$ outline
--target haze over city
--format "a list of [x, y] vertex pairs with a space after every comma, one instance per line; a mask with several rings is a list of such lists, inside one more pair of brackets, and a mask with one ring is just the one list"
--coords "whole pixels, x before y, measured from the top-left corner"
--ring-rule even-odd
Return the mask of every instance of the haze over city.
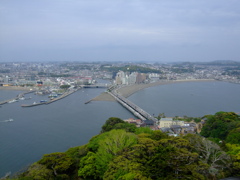
[[0, 5], [0, 62], [21, 61], [147, 61], [151, 62], [155, 61], [162, 62], [194, 61], [232, 60], [239, 61], [240, 33], [240, 15], [239, 13], [240, 1], [236, 0], [214, 0], [190, 1], [184, 0], [180, 1], [176, 0], [163, 1], [145, 0], [118, 0], [114, 1], [106, 0], [93, 0], [89, 1], [77, 0], [43, 0], [39, 1], [33, 0], [1, 0]]

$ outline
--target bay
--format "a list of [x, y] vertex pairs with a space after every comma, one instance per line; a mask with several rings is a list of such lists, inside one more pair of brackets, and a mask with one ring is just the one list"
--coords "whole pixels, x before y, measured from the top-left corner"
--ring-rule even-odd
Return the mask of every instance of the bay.
[[[44, 105], [27, 108], [22, 108], [20, 104], [30, 104], [34, 102], [47, 99], [47, 96], [39, 96], [32, 94], [26, 95], [33, 98], [29, 100], [25, 100], [14, 103], [2, 105], [0, 109], [0, 178], [10, 171], [14, 173], [38, 160], [45, 154], [55, 152], [65, 152], [68, 148], [86, 144], [92, 136], [97, 135], [100, 131], [102, 126], [109, 117], [118, 117], [123, 119], [135, 117], [119, 104], [115, 102], [94, 101], [88, 104], [83, 103], [98, 95], [106, 89], [90, 88], [88, 89], [83, 89], [61, 100], [48, 105]], [[213, 114], [219, 111], [229, 111], [240, 112], [240, 85], [217, 81], [215, 82], [192, 82], [163, 85], [144, 89], [127, 98], [151, 114], [157, 115], [164, 112], [166, 116], [188, 116], [199, 117], [208, 114]], [[10, 99], [22, 91], [6, 91], [0, 90], [0, 100]], [[14, 119], [10, 122], [1, 122], [9, 119]]]

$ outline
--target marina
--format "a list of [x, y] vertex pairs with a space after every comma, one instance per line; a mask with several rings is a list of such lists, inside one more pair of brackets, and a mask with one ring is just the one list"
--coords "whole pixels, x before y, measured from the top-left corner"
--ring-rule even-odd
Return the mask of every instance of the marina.
[[[65, 93], [51, 94], [49, 96], [50, 100], [41, 100], [39, 103], [35, 102], [32, 104], [22, 104], [21, 107], [30, 107], [42, 105], [46, 105], [54, 102], [66, 97], [79, 90], [83, 88], [107, 88], [111, 86], [108, 84], [103, 84], [99, 83], [101, 84], [87, 85], [82, 85], [76, 88], [72, 88], [67, 90]], [[18, 101], [19, 100], [31, 99], [31, 97], [25, 98], [24, 95], [35, 92], [35, 94], [41, 95], [41, 93], [40, 93], [35, 90], [33, 91], [29, 91], [22, 93], [18, 94], [17, 97], [10, 99], [1, 101], [0, 104], [1, 105], [8, 103], [13, 103]], [[89, 100], [84, 104], [86, 104], [92, 101], [92, 99], [90, 100]]]
[[42, 100], [41, 99], [40, 103], [39, 103], [27, 104], [29, 105], [25, 104], [21, 105], [23, 107], [30, 107], [42, 105], [46, 105], [54, 102], [64, 98], [79, 90], [80, 89], [82, 88], [80, 87], [81, 88], [73, 89], [68, 91], [64, 93], [60, 96], [52, 99], [50, 101]]

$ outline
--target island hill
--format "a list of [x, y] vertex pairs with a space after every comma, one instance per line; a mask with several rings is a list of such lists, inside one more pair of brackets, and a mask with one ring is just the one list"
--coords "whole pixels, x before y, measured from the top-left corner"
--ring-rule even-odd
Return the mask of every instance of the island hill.
[[122, 180], [144, 180], [167, 179], [190, 179], [211, 180], [222, 179], [230, 176], [235, 177], [240, 176], [240, 116], [232, 112], [219, 112], [214, 115], [204, 115], [205, 123], [200, 134], [189, 134], [176, 137], [167, 134], [159, 130], [152, 130], [147, 127], [137, 127], [118, 118], [109, 118], [103, 126], [101, 132], [97, 135], [91, 138], [88, 144], [72, 148], [64, 152], [58, 152], [44, 155], [41, 159], [28, 167], [26, 171], [13, 177], [20, 180], [37, 179], [51, 180], [54, 179], [102, 179], [111, 180], [115, 179]]

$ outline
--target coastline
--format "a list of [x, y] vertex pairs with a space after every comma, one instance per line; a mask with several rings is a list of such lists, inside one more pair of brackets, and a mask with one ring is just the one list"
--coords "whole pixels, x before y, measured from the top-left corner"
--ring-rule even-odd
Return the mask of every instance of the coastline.
[[34, 88], [27, 87], [13, 86], [0, 86], [0, 90], [10, 90], [23, 91], [28, 91]]
[[[162, 81], [158, 81], [153, 83], [143, 84], [135, 84], [127, 86], [124, 86], [118, 89], [117, 91], [118, 93], [126, 98], [139, 91], [143, 89], [155, 86], [163, 85], [168, 84], [178, 83], [191, 82], [200, 82], [213, 81], [217, 81], [213, 79], [196, 79], [194, 80], [178, 80]], [[115, 99], [107, 93], [105, 91], [98, 96], [92, 99], [92, 101], [115, 101]]]
[[[170, 80], [158, 81], [153, 83], [143, 84], [137, 84], [127, 85], [122, 87], [117, 90], [117, 92], [126, 98], [139, 91], [143, 89], [155, 86], [163, 85], [168, 84], [178, 83], [191, 82], [196, 82], [213, 81], [217, 81], [213, 79], [195, 79], [193, 80]], [[116, 101], [113, 97], [106, 92], [104, 92], [89, 101]], [[24, 91], [28, 91], [32, 88], [28, 87], [12, 86], [0, 86], [0, 90], [11, 90]]]

